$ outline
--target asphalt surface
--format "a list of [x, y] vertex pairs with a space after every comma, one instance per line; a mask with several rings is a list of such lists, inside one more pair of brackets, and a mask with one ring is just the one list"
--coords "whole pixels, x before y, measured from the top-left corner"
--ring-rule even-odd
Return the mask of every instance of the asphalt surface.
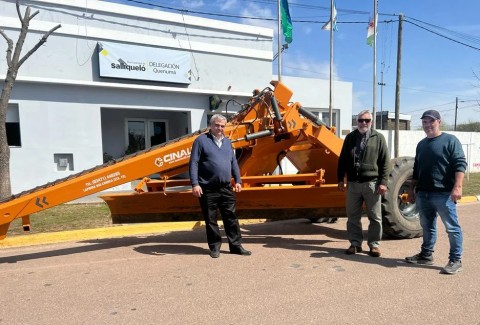
[[167, 231], [148, 234], [130, 234], [112, 238], [87, 239], [49, 244], [0, 248], [0, 324], [363, 324], [480, 324], [480, 220], [479, 216], [480, 202], [459, 204], [458, 209], [464, 236], [464, 271], [455, 275], [439, 274], [448, 257], [448, 239], [440, 222], [434, 266], [414, 266], [404, 263], [404, 257], [418, 253], [422, 238], [406, 240], [382, 240], [382, 257], [374, 258], [365, 254], [345, 255], [344, 251], [348, 246], [346, 239], [346, 219], [340, 219], [336, 224], [311, 224], [304, 220], [295, 220], [242, 225], [244, 246], [254, 252], [248, 257], [229, 254], [225, 243], [220, 258], [211, 259], [206, 248], [204, 229], [201, 225], [192, 230]]

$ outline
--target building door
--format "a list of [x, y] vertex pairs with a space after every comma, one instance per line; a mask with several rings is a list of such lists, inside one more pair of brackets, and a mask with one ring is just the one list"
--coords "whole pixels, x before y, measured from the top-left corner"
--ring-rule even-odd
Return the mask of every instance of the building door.
[[126, 154], [130, 154], [166, 142], [168, 139], [168, 120], [146, 119], [126, 119], [126, 125], [125, 129], [126, 133], [126, 143], [127, 147]]
[[167, 124], [165, 121], [157, 120], [149, 120], [148, 123], [149, 127], [150, 141], [150, 146], [154, 146], [160, 144], [161, 144], [167, 141], [167, 131], [166, 133]]

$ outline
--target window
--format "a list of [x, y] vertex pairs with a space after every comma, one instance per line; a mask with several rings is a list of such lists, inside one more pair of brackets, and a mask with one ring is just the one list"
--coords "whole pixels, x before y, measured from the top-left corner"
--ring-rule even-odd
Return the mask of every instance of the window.
[[[323, 122], [328, 126], [330, 126], [329, 113], [328, 111], [311, 111], [311, 113], [312, 113], [318, 117]], [[333, 121], [332, 126], [336, 126], [337, 124], [337, 112], [335, 111], [332, 112], [332, 117]]]
[[6, 126], [7, 142], [9, 146], [20, 147], [21, 145], [21, 136], [20, 127], [19, 114], [18, 105], [8, 105], [7, 109]]
[[168, 122], [164, 120], [136, 119], [127, 119], [126, 122], [126, 154], [130, 154], [166, 142], [168, 139], [167, 135], [168, 133]]

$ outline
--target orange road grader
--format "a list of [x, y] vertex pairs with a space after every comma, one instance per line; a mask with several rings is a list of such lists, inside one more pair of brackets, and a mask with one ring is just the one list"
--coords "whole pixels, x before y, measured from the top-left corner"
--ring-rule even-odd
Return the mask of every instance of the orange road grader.
[[[231, 139], [241, 172], [243, 189], [237, 196], [237, 211], [240, 218], [265, 218], [270, 219], [305, 218], [315, 221], [323, 221], [345, 216], [345, 193], [337, 190], [337, 163], [343, 140], [335, 135], [335, 128], [330, 128], [299, 103], [290, 102], [293, 92], [281, 82], [271, 81], [272, 86], [260, 91], [256, 90], [252, 98], [228, 121], [224, 134]], [[101, 196], [110, 208], [113, 223], [121, 223], [202, 220], [197, 198], [193, 197], [187, 173], [191, 146], [197, 137], [209, 129], [204, 129], [168, 142], [75, 174], [18, 194], [0, 201], [0, 240], [5, 238], [10, 224], [14, 219], [21, 218], [24, 230], [30, 230], [30, 215], [45, 209], [105, 190], [124, 183], [142, 179], [132, 193], [117, 193]], [[405, 199], [412, 173], [413, 159], [401, 156], [392, 161], [387, 193], [382, 198], [383, 225], [385, 234], [399, 238], [413, 238], [421, 235], [421, 228], [414, 204], [407, 203]], [[295, 174], [283, 174], [280, 167], [282, 159], [288, 159], [299, 171]]]

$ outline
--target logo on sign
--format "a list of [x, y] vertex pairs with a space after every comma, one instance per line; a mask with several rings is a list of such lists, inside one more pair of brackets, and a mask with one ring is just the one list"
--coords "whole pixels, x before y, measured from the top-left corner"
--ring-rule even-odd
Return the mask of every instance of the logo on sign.
[[157, 157], [155, 160], [155, 164], [157, 167], [161, 167], [166, 163], [171, 164], [189, 157], [191, 153], [191, 149], [183, 149], [181, 150], [167, 154], [162, 157]]

